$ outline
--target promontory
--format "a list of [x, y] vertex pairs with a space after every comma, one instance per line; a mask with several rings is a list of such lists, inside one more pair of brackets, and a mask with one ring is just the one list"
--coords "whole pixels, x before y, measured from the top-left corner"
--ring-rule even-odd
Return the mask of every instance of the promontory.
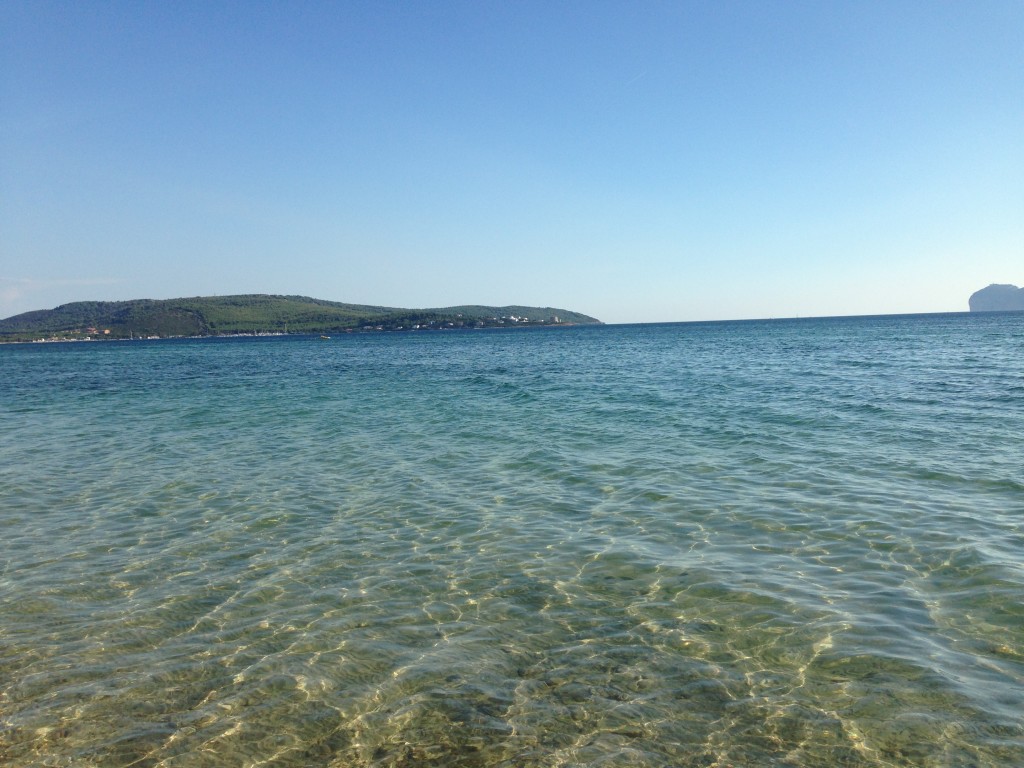
[[1011, 311], [1018, 310], [1024, 310], [1024, 288], [1019, 288], [1015, 285], [1003, 284], [992, 284], [970, 295], [969, 306], [971, 312]]
[[341, 303], [301, 296], [249, 294], [245, 295], [198, 297], [161, 300], [95, 301], [68, 303], [52, 309], [27, 312], [0, 321], [0, 341], [64, 340], [278, 334], [324, 334], [350, 332], [415, 331], [601, 324], [596, 318], [568, 310], [548, 307], [510, 306], [497, 307], [472, 305], [424, 309], [410, 309]]

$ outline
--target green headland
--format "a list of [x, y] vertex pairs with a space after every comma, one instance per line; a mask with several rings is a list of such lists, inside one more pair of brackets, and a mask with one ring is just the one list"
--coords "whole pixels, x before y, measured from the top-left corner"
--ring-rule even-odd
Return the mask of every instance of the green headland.
[[52, 309], [27, 312], [0, 321], [0, 341], [76, 340], [276, 334], [318, 334], [507, 327], [598, 324], [599, 320], [573, 311], [548, 307], [509, 306], [495, 307], [473, 305], [425, 309], [410, 309], [342, 303], [300, 296], [252, 294], [246, 295], [199, 297], [160, 300], [98, 301], [69, 303]]

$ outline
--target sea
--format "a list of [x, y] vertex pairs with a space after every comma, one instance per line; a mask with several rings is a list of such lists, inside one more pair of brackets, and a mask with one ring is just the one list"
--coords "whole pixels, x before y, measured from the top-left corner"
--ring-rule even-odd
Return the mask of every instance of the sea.
[[958, 314], [362, 334], [7, 345], [0, 348], [0, 760], [3, 766], [396, 768], [418, 766], [982, 767], [1024, 765], [1024, 313]]

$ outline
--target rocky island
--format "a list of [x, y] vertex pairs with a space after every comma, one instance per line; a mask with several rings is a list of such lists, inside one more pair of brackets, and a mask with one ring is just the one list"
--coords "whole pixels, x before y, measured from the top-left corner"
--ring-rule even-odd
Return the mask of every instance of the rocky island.
[[969, 307], [971, 312], [1011, 311], [1018, 310], [1024, 310], [1024, 288], [1019, 288], [1015, 285], [1003, 284], [992, 284], [976, 292], [969, 297]]
[[362, 332], [445, 330], [499, 327], [522, 327], [599, 324], [599, 319], [559, 308], [516, 306], [494, 307], [473, 305], [426, 309], [409, 309], [341, 303], [301, 296], [245, 295], [183, 298], [163, 300], [142, 299], [126, 301], [69, 303], [52, 309], [27, 312], [0, 321], [0, 341], [81, 340], [231, 335], [318, 334]]

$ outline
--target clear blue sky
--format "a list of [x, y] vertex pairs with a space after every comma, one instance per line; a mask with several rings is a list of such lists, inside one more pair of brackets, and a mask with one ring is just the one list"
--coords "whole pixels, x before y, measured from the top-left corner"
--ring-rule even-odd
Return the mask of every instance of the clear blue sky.
[[967, 310], [968, 294], [992, 282], [1024, 283], [1024, 2], [866, 2], [205, 2], [5, 2], [0, 3], [0, 317], [74, 301], [244, 293], [302, 294], [338, 301], [421, 308], [466, 303], [560, 306], [620, 322]]

